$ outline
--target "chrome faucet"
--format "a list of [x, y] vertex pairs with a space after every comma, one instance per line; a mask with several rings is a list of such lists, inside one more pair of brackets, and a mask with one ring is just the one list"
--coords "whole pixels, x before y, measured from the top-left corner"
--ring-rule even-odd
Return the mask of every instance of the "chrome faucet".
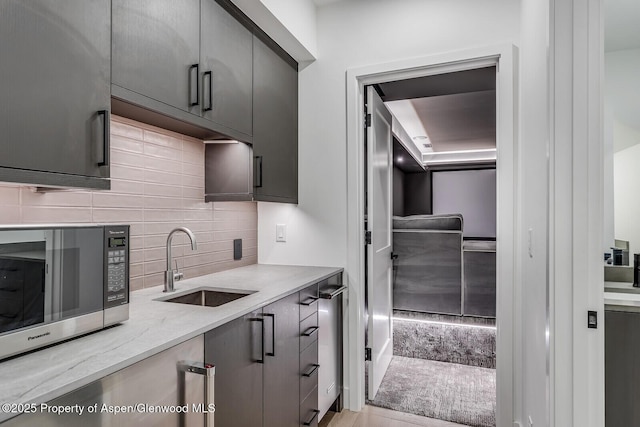
[[191, 242], [191, 246], [192, 250], [197, 250], [197, 245], [196, 238], [192, 231], [185, 227], [179, 227], [172, 230], [169, 234], [167, 238], [166, 250], [167, 256], [167, 268], [165, 272], [164, 288], [164, 292], [174, 292], [174, 282], [182, 279], [183, 275], [178, 269], [176, 264], [176, 270], [172, 269], [172, 262], [171, 247], [173, 235], [180, 231], [186, 233]]

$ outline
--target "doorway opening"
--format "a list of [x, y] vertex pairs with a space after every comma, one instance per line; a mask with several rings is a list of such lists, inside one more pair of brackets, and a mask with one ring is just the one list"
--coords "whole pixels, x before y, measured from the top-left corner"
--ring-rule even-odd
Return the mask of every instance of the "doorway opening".
[[[449, 53], [347, 70], [348, 158], [348, 182], [349, 258], [347, 267], [349, 284], [348, 357], [347, 380], [349, 384], [347, 408], [358, 410], [367, 402], [374, 400], [394, 355], [393, 331], [395, 317], [413, 325], [478, 329], [495, 335], [495, 425], [511, 425], [513, 419], [514, 351], [520, 338], [514, 335], [514, 324], [518, 322], [514, 308], [514, 296], [517, 289], [515, 277], [516, 199], [517, 134], [515, 125], [515, 69], [514, 65], [515, 49], [511, 44]], [[394, 274], [399, 274], [400, 255], [393, 246], [393, 160], [392, 149], [393, 119], [376, 88], [386, 97], [385, 84], [486, 68], [494, 70], [495, 167], [477, 154], [473, 163], [451, 170], [436, 168], [435, 161], [430, 166], [429, 178], [433, 181], [459, 173], [493, 173], [495, 178], [495, 248], [495, 297], [496, 325], [485, 315], [465, 316], [464, 282], [457, 296], [461, 312], [438, 318], [415, 318], [416, 310], [393, 311]], [[410, 144], [402, 144], [409, 155], [419, 160], [438, 158], [437, 154], [416, 153]], [[471, 317], [483, 319], [472, 326], [462, 326], [454, 320], [465, 320]], [[445, 230], [457, 235], [461, 248], [464, 241], [464, 224], [461, 230]], [[443, 220], [452, 224], [465, 222], [452, 216]], [[442, 310], [427, 315], [445, 316]], [[373, 283], [388, 284], [376, 288]], [[464, 270], [464, 261], [460, 261], [460, 269]], [[385, 149], [382, 140], [389, 140]], [[362, 109], [366, 102], [369, 112]], [[415, 381], [415, 374], [407, 381]], [[431, 197], [432, 213], [434, 201]], [[366, 356], [369, 361], [362, 363]]]
[[372, 355], [365, 368], [367, 373], [367, 402], [373, 405], [474, 427], [495, 427], [496, 387], [496, 67], [493, 66], [381, 83], [366, 88], [365, 106], [367, 113], [365, 147], [365, 223], [369, 234], [365, 251], [367, 324], [366, 355]]

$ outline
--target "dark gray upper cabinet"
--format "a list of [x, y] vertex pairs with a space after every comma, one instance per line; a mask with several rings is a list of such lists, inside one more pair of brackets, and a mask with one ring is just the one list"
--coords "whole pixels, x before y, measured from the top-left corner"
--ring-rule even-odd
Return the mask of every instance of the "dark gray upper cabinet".
[[237, 20], [214, 0], [113, 0], [113, 40], [112, 44], [114, 113], [204, 139], [228, 138], [251, 142], [252, 126], [252, 31]]
[[0, 180], [47, 186], [71, 186], [109, 189], [109, 169], [108, 165], [110, 93], [111, 2], [107, 0], [64, 0], [58, 1], [36, 0], [3, 0], [0, 5], [0, 100]]
[[253, 146], [255, 161], [254, 181], [255, 185], [254, 200], [265, 201], [298, 203], [298, 95], [297, 65], [284, 54], [277, 53], [280, 49], [273, 49], [254, 35], [254, 71]]
[[252, 60], [253, 44], [251, 31], [232, 16], [214, 0], [202, 0], [200, 61], [201, 71], [202, 103], [202, 112], [204, 118], [241, 132], [247, 135], [252, 135]]
[[199, 52], [200, 24], [200, 0], [113, 0], [112, 83], [145, 96], [182, 110], [199, 112], [199, 95], [197, 91]]

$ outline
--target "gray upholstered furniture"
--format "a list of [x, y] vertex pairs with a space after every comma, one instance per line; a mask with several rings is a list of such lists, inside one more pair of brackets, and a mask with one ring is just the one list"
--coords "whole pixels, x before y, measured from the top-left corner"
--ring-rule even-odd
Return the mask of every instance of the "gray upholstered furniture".
[[496, 313], [496, 241], [464, 241], [463, 246], [464, 284], [464, 299], [463, 314], [472, 316], [495, 317]]
[[450, 214], [446, 215], [419, 215], [393, 218], [393, 252], [397, 257], [394, 262], [394, 309], [460, 315], [462, 311], [462, 242], [463, 220], [461, 214]]

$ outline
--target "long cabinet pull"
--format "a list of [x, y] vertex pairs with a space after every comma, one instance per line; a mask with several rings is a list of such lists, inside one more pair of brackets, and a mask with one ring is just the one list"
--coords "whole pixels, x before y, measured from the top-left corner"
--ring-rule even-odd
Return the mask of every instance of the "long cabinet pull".
[[341, 294], [347, 290], [347, 286], [341, 286], [340, 288], [334, 289], [329, 292], [325, 292], [321, 291], [320, 294], [320, 298], [325, 299], [332, 299]]
[[314, 326], [308, 328], [301, 334], [304, 336], [311, 336], [317, 332], [319, 328], [320, 327]]
[[261, 325], [261, 345], [260, 358], [255, 361], [258, 363], [263, 364], [264, 362], [265, 349], [264, 342], [264, 319], [260, 318], [251, 318], [250, 321], [255, 322], [259, 322]]
[[318, 301], [319, 298], [314, 296], [309, 296], [309, 297], [300, 302], [300, 304], [305, 306], [309, 306]]
[[263, 161], [263, 157], [261, 156], [255, 156], [255, 162], [256, 174], [255, 172], [256, 180], [255, 187], [258, 188], [262, 187], [262, 178], [263, 172], [262, 174], [263, 167], [262, 163]]
[[[199, 72], [199, 64], [192, 64], [189, 68], [189, 100], [191, 107], [199, 105], [200, 101], [200, 95]], [[196, 99], [193, 103], [192, 97], [193, 91], [192, 82], [195, 80], [196, 87], [195, 94], [196, 92]], [[195, 71], [195, 79], [194, 78], [194, 69]]]
[[313, 364], [309, 370], [301, 374], [305, 377], [310, 377], [315, 373], [316, 373], [318, 369], [321, 366], [318, 364]]
[[276, 332], [276, 317], [275, 313], [264, 313], [263, 316], [272, 318], [272, 350], [273, 351], [264, 353], [268, 356], [275, 357], [275, 344], [276, 338], [275, 340]]
[[98, 166], [108, 166], [110, 159], [110, 114], [109, 110], [101, 110], [97, 112], [98, 116], [102, 118], [103, 123], [102, 124], [102, 146], [100, 150], [98, 150], [98, 157], [97, 162]]
[[205, 82], [205, 78], [206, 80], [208, 76], [208, 83], [209, 81], [208, 90], [208, 104], [206, 103], [207, 99], [205, 97], [204, 100], [203, 111], [213, 111], [213, 92], [212, 87], [213, 89], [212, 71], [207, 71], [203, 73], [202, 83], [204, 88], [206, 87]]
[[[204, 417], [204, 427], [214, 427], [215, 399], [215, 366], [211, 364], [201, 362], [185, 361], [178, 362], [178, 370], [185, 373], [191, 373], [204, 376], [204, 402], [205, 406]], [[182, 396], [186, 397], [186, 390], [183, 390]], [[181, 424], [184, 424], [184, 417], [181, 417]]]
[[311, 417], [308, 421], [303, 422], [303, 425], [308, 426], [312, 425], [313, 422], [315, 418], [319, 415], [320, 411], [315, 409], [311, 411], [313, 412], [313, 413]]

